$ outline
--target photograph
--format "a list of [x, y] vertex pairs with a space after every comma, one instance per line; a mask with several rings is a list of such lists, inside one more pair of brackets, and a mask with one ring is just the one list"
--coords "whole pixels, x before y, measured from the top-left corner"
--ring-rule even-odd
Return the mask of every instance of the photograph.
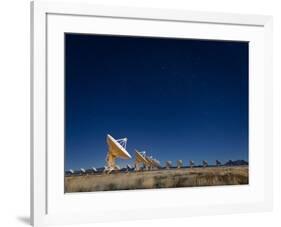
[[151, 189], [214, 186], [249, 185], [249, 41], [214, 40], [166, 37], [131, 36], [121, 35], [98, 34], [64, 33], [64, 189], [64, 193]]

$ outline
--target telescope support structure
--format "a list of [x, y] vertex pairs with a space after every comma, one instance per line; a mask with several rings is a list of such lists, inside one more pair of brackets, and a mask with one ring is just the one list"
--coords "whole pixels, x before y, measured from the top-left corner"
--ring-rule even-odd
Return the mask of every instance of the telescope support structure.
[[115, 160], [117, 158], [108, 151], [106, 158], [106, 164], [107, 172], [109, 173], [114, 170], [116, 169], [116, 165]]

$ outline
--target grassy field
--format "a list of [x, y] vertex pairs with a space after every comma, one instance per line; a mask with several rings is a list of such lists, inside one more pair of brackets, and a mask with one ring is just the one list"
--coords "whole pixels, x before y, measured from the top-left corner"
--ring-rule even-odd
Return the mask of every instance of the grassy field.
[[135, 172], [92, 175], [70, 176], [65, 177], [65, 192], [82, 192], [101, 191], [118, 190], [141, 189], [166, 188], [185, 187], [205, 186], [226, 185], [237, 185], [248, 184], [248, 166], [237, 166], [233, 167], [224, 167], [190, 168], [164, 170], [158, 170], [142, 172]]

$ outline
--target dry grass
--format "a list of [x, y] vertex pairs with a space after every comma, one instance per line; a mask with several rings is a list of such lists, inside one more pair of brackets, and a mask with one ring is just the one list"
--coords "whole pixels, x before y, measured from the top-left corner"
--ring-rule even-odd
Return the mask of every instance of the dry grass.
[[204, 168], [182, 169], [160, 170], [154, 171], [121, 173], [94, 175], [73, 176], [65, 177], [65, 192], [82, 192], [101, 191], [118, 190], [141, 189], [166, 188], [185, 187], [205, 186], [226, 185], [235, 185], [248, 184], [248, 166], [235, 167], [212, 167]]

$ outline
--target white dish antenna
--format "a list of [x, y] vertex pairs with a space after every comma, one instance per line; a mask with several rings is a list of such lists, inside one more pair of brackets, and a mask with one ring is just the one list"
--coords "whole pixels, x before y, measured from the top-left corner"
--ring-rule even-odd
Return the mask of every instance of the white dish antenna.
[[140, 152], [137, 150], [135, 150], [136, 154], [136, 160], [135, 161], [139, 163], [148, 163], [148, 161], [145, 157], [145, 152]]
[[221, 166], [221, 161], [220, 160], [216, 160], [216, 164], [217, 166]]
[[80, 168], [80, 172], [83, 174], [87, 173], [85, 172], [87, 171], [83, 168]]
[[156, 159], [153, 158], [152, 160], [153, 164], [153, 166], [159, 168], [157, 167], [161, 167], [160, 161]]
[[70, 176], [74, 174], [74, 171], [71, 169], [67, 170], [69, 171], [65, 171], [65, 175], [68, 176]]
[[152, 168], [154, 164], [152, 160], [154, 158], [151, 156], [145, 158], [147, 159], [150, 169], [151, 168]]
[[172, 161], [166, 161], [166, 169], [170, 169], [172, 166]]
[[147, 156], [145, 157], [148, 162], [148, 165], [149, 169], [157, 169], [161, 167], [160, 162], [160, 161], [156, 159], [151, 156]]
[[192, 160], [189, 161], [190, 168], [192, 168], [195, 164], [196, 163]]
[[182, 168], [183, 166], [183, 161], [181, 160], [177, 160], [177, 168]]
[[106, 166], [107, 171], [111, 172], [112, 170], [116, 169], [115, 159], [117, 158], [126, 159], [130, 159], [131, 157], [131, 155], [127, 152], [126, 148], [127, 142], [127, 138], [117, 139], [117, 140], [112, 137], [112, 136], [108, 134], [107, 137], [108, 150], [106, 158]]
[[208, 166], [208, 162], [205, 160], [202, 161], [203, 167], [207, 167]]
[[141, 152], [137, 150], [134, 151], [136, 152], [135, 159], [135, 170], [138, 171], [140, 170], [141, 165], [143, 165], [145, 169], [149, 169], [148, 168], [151, 164], [147, 158], [146, 157], [146, 152], [144, 151]]

